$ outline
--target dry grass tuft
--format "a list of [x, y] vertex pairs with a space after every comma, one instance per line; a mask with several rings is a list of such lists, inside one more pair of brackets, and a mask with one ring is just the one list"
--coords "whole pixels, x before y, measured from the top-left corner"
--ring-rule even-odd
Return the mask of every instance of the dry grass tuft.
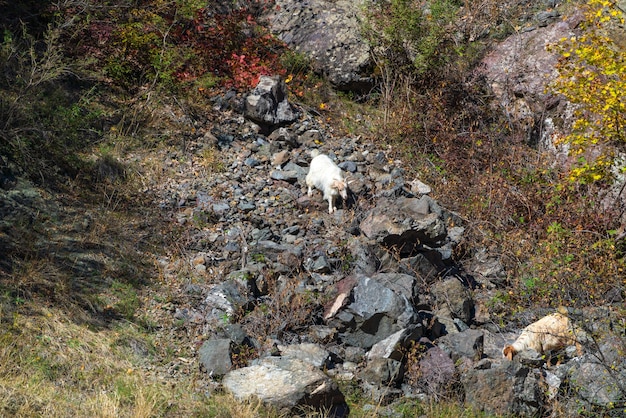
[[88, 416], [95, 417], [205, 416], [210, 417], [230, 417], [277, 416], [257, 402], [237, 402], [228, 395], [216, 393], [209, 396], [203, 388], [208, 377], [197, 371], [172, 380], [158, 366], [160, 358], [150, 358], [119, 346], [122, 339], [148, 338], [129, 323], [113, 329], [96, 330], [66, 320], [63, 311], [42, 309], [41, 315], [28, 315], [16, 314], [15, 319], [0, 335], [0, 416], [31, 417], [35, 416], [58, 417]]

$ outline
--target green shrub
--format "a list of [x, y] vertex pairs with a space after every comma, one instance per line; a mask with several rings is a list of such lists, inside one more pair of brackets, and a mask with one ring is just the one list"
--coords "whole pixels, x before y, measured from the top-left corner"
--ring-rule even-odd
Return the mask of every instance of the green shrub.
[[6, 156], [34, 179], [41, 181], [57, 182], [59, 175], [73, 177], [84, 168], [84, 162], [78, 153], [101, 136], [100, 128], [103, 110], [92, 104], [99, 94], [96, 88], [84, 89], [72, 75], [73, 69], [66, 58], [61, 31], [56, 24], [51, 24], [40, 38], [30, 35], [26, 26], [22, 26], [18, 34], [5, 29], [0, 48], [0, 118], [3, 122], [0, 126], [0, 154]]
[[304, 54], [300, 52], [290, 50], [286, 50], [280, 58], [280, 62], [282, 66], [288, 74], [297, 75], [301, 75], [307, 73], [310, 69], [310, 59]]
[[453, 30], [451, 25], [455, 18], [460, 4], [454, 0], [434, 0], [426, 4], [417, 3], [409, 0], [390, 0], [388, 1], [367, 1], [364, 7], [365, 19], [363, 26], [363, 34], [371, 46], [378, 66], [392, 66], [394, 71], [413, 75], [419, 78], [426, 76], [429, 72], [440, 68], [448, 58], [447, 54], [452, 51], [446, 46], [452, 40]]

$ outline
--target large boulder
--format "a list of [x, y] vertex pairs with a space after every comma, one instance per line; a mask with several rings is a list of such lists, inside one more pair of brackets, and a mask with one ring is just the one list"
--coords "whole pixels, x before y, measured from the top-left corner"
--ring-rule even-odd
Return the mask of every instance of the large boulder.
[[296, 414], [303, 408], [312, 408], [319, 411], [334, 411], [334, 416], [341, 417], [347, 415], [347, 407], [343, 395], [334, 381], [320, 370], [305, 361], [293, 358], [271, 357], [265, 357], [257, 364], [231, 371], [225, 375], [222, 382], [225, 389], [237, 399], [243, 401], [252, 397], [258, 398], [262, 402], [275, 408], [285, 414]]
[[330, 312], [326, 315], [329, 325], [339, 329], [342, 341], [350, 345], [368, 349], [379, 342], [399, 331], [419, 323], [419, 318], [416, 310], [411, 302], [416, 283], [416, 279], [406, 275], [388, 275], [380, 273], [369, 276], [360, 276], [342, 286]]
[[512, 121], [525, 131], [528, 139], [534, 142], [543, 142], [549, 149], [555, 146], [548, 140], [554, 131], [553, 119], [546, 110], [554, 110], [559, 100], [546, 92], [546, 86], [558, 76], [555, 68], [559, 56], [546, 50], [546, 46], [557, 42], [562, 38], [568, 38], [574, 35], [574, 29], [580, 21], [580, 15], [573, 17], [511, 36], [495, 46], [483, 59], [479, 68], [480, 75], [484, 76], [496, 98], [496, 104], [505, 111]]
[[299, 116], [299, 112], [287, 101], [287, 89], [284, 80], [278, 77], [261, 76], [257, 85], [250, 95], [246, 96], [244, 113], [245, 117], [258, 124], [267, 131], [271, 131], [275, 127], [294, 122]]
[[233, 366], [231, 356], [231, 340], [227, 338], [211, 338], [204, 342], [198, 353], [200, 363], [210, 376], [222, 376], [231, 370]]
[[363, 3], [346, 0], [315, 0], [311, 1], [277, 0], [275, 7], [267, 17], [273, 32], [294, 50], [303, 53], [311, 59], [314, 70], [325, 75], [339, 90], [354, 91], [369, 91], [373, 85], [371, 74], [372, 63], [367, 43], [362, 39], [358, 15]]
[[540, 371], [523, 366], [518, 362], [503, 362], [491, 364], [489, 368], [482, 365], [466, 370], [461, 379], [465, 394], [465, 401], [467, 405], [490, 414], [521, 416], [536, 416], [540, 414], [544, 404], [544, 388], [541, 384], [542, 380]]
[[[421, 256], [414, 264], [418, 271], [426, 276], [431, 275], [431, 266], [438, 272], [445, 270], [449, 266], [452, 257], [453, 247], [462, 234], [462, 228], [456, 225], [460, 223], [460, 219], [452, 213], [442, 208], [438, 203], [427, 195], [420, 198], [399, 197], [381, 202], [367, 213], [360, 224], [360, 230], [368, 238], [379, 243], [384, 247], [403, 258]], [[455, 225], [455, 234], [450, 236], [447, 225]]]
[[471, 293], [463, 283], [459, 279], [452, 277], [436, 283], [431, 287], [431, 291], [440, 310], [445, 312], [449, 312], [452, 318], [458, 318], [466, 324], [470, 324], [474, 316], [474, 302]]
[[[598, 351], [576, 358], [569, 362], [558, 367], [555, 373], [560, 382], [566, 383], [560, 389], [560, 394], [566, 402], [569, 412], [584, 411], [591, 414], [601, 411], [607, 412], [620, 407], [626, 397], [626, 362], [622, 354], [624, 347], [624, 341], [618, 338], [610, 338], [600, 346]], [[577, 395], [573, 398], [567, 399], [571, 392]]]

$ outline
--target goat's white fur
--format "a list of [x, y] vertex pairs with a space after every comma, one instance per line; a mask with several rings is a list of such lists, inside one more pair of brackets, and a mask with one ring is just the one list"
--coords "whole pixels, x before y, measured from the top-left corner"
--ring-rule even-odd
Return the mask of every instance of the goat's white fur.
[[570, 345], [576, 345], [578, 354], [582, 354], [582, 347], [581, 342], [585, 335], [584, 331], [575, 326], [568, 316], [566, 308], [560, 307], [558, 312], [552, 314], [544, 317], [526, 327], [521, 334], [513, 344], [507, 345], [502, 349], [503, 356], [510, 360], [518, 353], [525, 350], [532, 349], [542, 354], [548, 351], [556, 350], [564, 348]]
[[312, 188], [314, 187], [322, 191], [324, 199], [328, 201], [329, 205], [329, 213], [333, 213], [336, 209], [336, 199], [339, 195], [345, 201], [347, 198], [347, 191], [348, 187], [342, 171], [329, 157], [323, 154], [319, 154], [312, 159], [310, 166], [309, 172], [306, 177], [306, 183], [308, 187], [308, 196], [312, 196]]

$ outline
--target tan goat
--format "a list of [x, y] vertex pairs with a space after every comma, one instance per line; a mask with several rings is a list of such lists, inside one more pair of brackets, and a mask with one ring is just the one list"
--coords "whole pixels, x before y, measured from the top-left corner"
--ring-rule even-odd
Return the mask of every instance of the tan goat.
[[504, 357], [510, 360], [518, 353], [525, 350], [532, 349], [542, 354], [548, 351], [561, 349], [571, 345], [576, 345], [578, 355], [582, 354], [582, 347], [581, 343], [586, 337], [586, 333], [575, 325], [572, 322], [565, 307], [559, 307], [558, 312], [546, 316], [526, 327], [516, 341], [511, 344], [504, 347], [502, 352]]

